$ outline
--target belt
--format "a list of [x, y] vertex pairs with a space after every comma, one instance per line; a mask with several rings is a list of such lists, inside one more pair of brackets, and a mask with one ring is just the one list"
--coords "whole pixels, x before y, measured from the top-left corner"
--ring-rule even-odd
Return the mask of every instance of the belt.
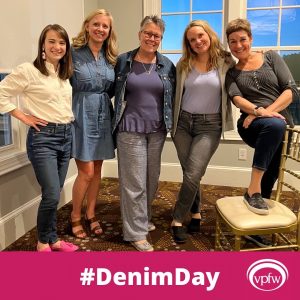
[[54, 123], [50, 122], [45, 126], [54, 127], [67, 128], [72, 124], [70, 123]]

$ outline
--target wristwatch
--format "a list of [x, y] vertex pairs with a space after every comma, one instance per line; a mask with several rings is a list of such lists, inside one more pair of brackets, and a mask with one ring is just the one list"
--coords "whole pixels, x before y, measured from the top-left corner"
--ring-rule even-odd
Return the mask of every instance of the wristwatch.
[[263, 107], [257, 106], [253, 109], [253, 114], [256, 116], [258, 116], [258, 112], [256, 112], [260, 109], [263, 109]]

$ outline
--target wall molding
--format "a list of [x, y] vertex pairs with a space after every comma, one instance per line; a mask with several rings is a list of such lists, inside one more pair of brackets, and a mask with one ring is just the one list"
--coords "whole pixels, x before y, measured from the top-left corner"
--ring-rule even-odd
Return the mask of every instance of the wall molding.
[[[209, 165], [207, 169], [206, 173], [201, 182], [204, 184], [224, 186], [233, 187], [242, 187], [246, 188], [249, 184], [251, 173], [252, 168], [231, 167], [227, 166]], [[165, 181], [182, 182], [182, 173], [181, 168], [179, 163], [162, 163], [161, 168], [160, 181]], [[107, 177], [118, 178], [117, 160], [110, 160], [104, 162], [103, 168], [102, 177]], [[288, 180], [295, 188], [300, 183], [293, 176], [286, 174]], [[300, 171], [295, 171], [296, 175], [297, 173], [300, 177]], [[289, 190], [288, 188], [284, 187], [283, 190]], [[274, 190], [277, 186], [275, 183]]]
[[[0, 219], [0, 251], [4, 249], [14, 242], [19, 238], [25, 234], [34, 227], [36, 226], [36, 219], [37, 211], [40, 200], [40, 195], [24, 204]], [[72, 190], [73, 184], [77, 175], [76, 174], [66, 179], [64, 187], [61, 194], [61, 199], [59, 204], [59, 208], [71, 201], [72, 197]]]
[[[209, 165], [207, 169], [206, 173], [202, 180], [202, 184], [220, 185], [224, 186], [241, 187], [246, 187], [249, 182], [251, 172], [251, 168], [246, 168], [223, 166]], [[179, 163], [162, 163], [161, 170], [160, 181], [166, 181], [181, 182], [182, 178], [182, 173], [181, 168]], [[117, 164], [117, 160], [110, 160], [104, 162], [103, 169], [103, 177], [111, 177], [116, 178], [118, 177]]]

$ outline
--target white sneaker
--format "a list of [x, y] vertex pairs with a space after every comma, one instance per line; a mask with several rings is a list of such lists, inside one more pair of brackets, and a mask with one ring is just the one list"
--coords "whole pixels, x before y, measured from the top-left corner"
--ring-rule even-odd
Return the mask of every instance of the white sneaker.
[[155, 225], [151, 222], [149, 222], [148, 225], [148, 232], [154, 231], [156, 229]]
[[133, 247], [137, 250], [143, 252], [150, 252], [154, 251], [154, 249], [152, 245], [146, 240], [145, 241], [141, 243], [133, 241], [130, 242]]

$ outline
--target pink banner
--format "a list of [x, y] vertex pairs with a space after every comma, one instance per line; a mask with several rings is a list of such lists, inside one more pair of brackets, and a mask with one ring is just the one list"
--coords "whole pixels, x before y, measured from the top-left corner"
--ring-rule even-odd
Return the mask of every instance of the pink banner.
[[0, 257], [1, 271], [0, 275], [1, 289], [1, 299], [65, 299], [131, 299], [135, 300], [160, 299], [209, 299], [217, 300], [228, 299], [257, 300], [262, 299], [282, 300], [299, 294], [297, 287], [299, 283], [300, 271], [299, 253], [295, 252], [222, 253], [216, 252], [163, 252], [145, 253], [133, 252], [47, 253], [23, 252], [1, 252]]

